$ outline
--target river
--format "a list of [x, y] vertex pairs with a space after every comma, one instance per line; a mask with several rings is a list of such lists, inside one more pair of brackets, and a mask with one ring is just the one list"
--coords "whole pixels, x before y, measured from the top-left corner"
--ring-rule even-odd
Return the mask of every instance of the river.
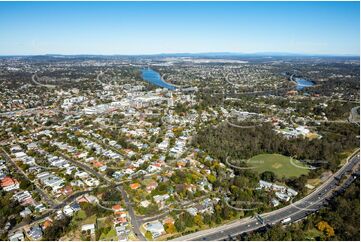
[[143, 80], [160, 87], [166, 88], [170, 90], [175, 90], [176, 88], [176, 87], [164, 81], [158, 72], [157, 72], [152, 69], [148, 68], [145, 68], [141, 70]]
[[294, 81], [297, 83], [296, 90], [302, 90], [307, 87], [310, 87], [314, 85], [314, 81], [313, 83], [312, 81], [301, 78], [294, 78]]

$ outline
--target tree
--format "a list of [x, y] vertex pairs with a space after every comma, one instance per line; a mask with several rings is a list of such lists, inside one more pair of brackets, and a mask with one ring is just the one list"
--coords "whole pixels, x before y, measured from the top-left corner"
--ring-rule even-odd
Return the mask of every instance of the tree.
[[150, 231], [146, 231], [145, 236], [146, 239], [149, 240], [153, 240], [153, 237], [151, 232]]
[[221, 216], [222, 214], [222, 218], [227, 220], [230, 219], [231, 215], [231, 212], [228, 206], [223, 206], [222, 212]]
[[69, 217], [66, 217], [60, 220], [56, 220], [52, 225], [48, 227], [44, 230], [44, 234], [43, 239], [49, 241], [59, 240], [60, 237], [63, 236], [66, 231], [71, 220]]
[[212, 219], [211, 215], [210, 215], [206, 213], [203, 217], [203, 222], [206, 224], [211, 225], [212, 221]]
[[202, 227], [204, 223], [203, 224], [203, 219], [201, 215], [199, 214], [197, 214], [194, 218], [194, 223], [200, 227]]
[[269, 182], [274, 182], [276, 179], [276, 174], [275, 176], [274, 172], [270, 171], [266, 171], [264, 172], [260, 175], [260, 177], [261, 179]]
[[28, 187], [32, 185], [32, 184], [29, 180], [25, 179], [23, 179], [22, 181], [21, 179], [20, 186], [19, 184], [20, 189], [25, 190], [27, 190]]
[[194, 219], [193, 219], [192, 215], [191, 215], [187, 212], [186, 214], [185, 212], [184, 219], [186, 227], [193, 227], [194, 223]]
[[317, 225], [317, 229], [322, 232], [326, 234], [325, 235], [328, 237], [331, 237], [335, 235], [334, 229], [325, 221], [320, 221]]
[[[360, 188], [359, 179], [346, 189], [345, 193], [337, 197], [333, 198], [328, 206], [330, 206], [320, 210], [318, 214], [308, 216], [302, 224], [293, 224], [282, 229], [282, 225], [278, 224], [266, 231], [258, 232], [246, 235], [241, 239], [250, 241], [259, 240], [307, 240], [311, 239], [316, 240], [330, 240], [349, 241], [360, 241], [359, 204], [360, 204], [359, 195], [359, 186]], [[325, 236], [315, 235], [312, 239], [310, 233], [314, 228], [324, 233]]]
[[14, 124], [12, 127], [11, 131], [14, 133], [19, 134], [22, 132], [22, 128], [21, 125], [18, 124]]
[[111, 201], [116, 202], [121, 201], [122, 197], [121, 193], [119, 191], [115, 190], [107, 190], [109, 191], [105, 191], [102, 196], [102, 200], [105, 201]]
[[165, 227], [165, 232], [166, 230], [167, 234], [172, 234], [176, 232], [176, 228], [174, 224], [172, 223], [167, 223], [163, 226]]
[[177, 218], [175, 221], [174, 225], [175, 225], [176, 230], [180, 232], [184, 231], [186, 227], [184, 221], [181, 219]]
[[210, 174], [207, 176], [208, 181], [213, 184], [214, 184], [217, 179], [214, 175]]
[[74, 219], [79, 220], [84, 220], [87, 216], [85, 211], [84, 210], [80, 210], [76, 212], [74, 216]]

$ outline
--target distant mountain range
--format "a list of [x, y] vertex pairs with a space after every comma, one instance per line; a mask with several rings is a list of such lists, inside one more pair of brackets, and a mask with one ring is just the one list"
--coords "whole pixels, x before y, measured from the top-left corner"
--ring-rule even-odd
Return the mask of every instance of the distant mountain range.
[[[197, 53], [170, 53], [148, 54], [139, 54], [129, 55], [125, 54], [103, 55], [85, 55], [87, 54], [73, 55], [74, 56], [155, 56], [186, 57], [212, 57], [233, 56], [287, 56], [358, 56], [356, 55], [343, 55], [321, 54], [304, 54], [300, 53], [282, 52], [258, 52], [252, 53], [232, 52], [201, 52]], [[56, 54], [49, 54], [47, 55], [56, 56], [66, 56], [68, 55]]]
[[41, 57], [64, 58], [80, 58], [113, 57], [132, 57], [130, 56], [139, 57], [159, 57], [157, 58], [166, 57], [178, 57], [201, 58], [205, 58], [238, 57], [358, 57], [359, 59], [359, 55], [343, 55], [321, 54], [308, 54], [285, 52], [260, 52], [252, 53], [230, 52], [202, 52], [200, 53], [170, 53], [148, 54], [133, 54], [135, 55], [125, 54], [104, 55], [98, 54], [79, 54], [73, 55], [55, 54], [33, 55], [0, 55], [0, 59], [2, 57]]

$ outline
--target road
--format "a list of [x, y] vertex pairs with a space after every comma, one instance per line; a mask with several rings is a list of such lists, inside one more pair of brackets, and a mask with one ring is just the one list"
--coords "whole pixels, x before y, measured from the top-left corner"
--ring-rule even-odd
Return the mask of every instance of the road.
[[56, 203], [34, 182], [30, 180], [25, 172], [23, 171], [3, 148], [1, 148], [2, 153], [5, 160], [11, 163], [23, 176], [35, 186], [35, 189], [51, 208], [45, 213], [40, 216], [37, 217], [33, 220], [32, 220], [31, 224], [19, 224], [13, 228], [10, 232], [36, 223], [42, 220], [43, 220], [52, 214], [57, 210], [61, 209], [71, 202], [75, 201], [75, 199], [79, 197], [92, 191], [92, 189], [77, 192], [71, 195], [65, 199], [60, 203]]
[[132, 204], [127, 194], [122, 186], [117, 186], [116, 189], [121, 192], [123, 198], [125, 202], [127, 210], [131, 219], [131, 224], [133, 225], [133, 229], [135, 233], [135, 234], [139, 239], [140, 240], [144, 241], [146, 240], [142, 233], [140, 231], [140, 222], [135, 214]]
[[79, 197], [92, 191], [93, 190], [86, 190], [84, 191], [80, 191], [75, 193], [71, 195], [65, 199], [60, 203], [54, 206], [45, 213], [35, 218], [31, 221], [31, 223], [24, 224], [22, 223], [18, 224], [9, 231], [9, 234], [13, 233], [14, 231], [24, 229], [22, 228], [28, 227], [37, 223], [45, 219], [53, 214], [58, 210], [62, 209], [63, 208], [74, 201]]
[[[172, 211], [185, 211], [191, 204], [195, 205], [197, 201], [204, 199], [210, 196], [210, 194], [208, 194], [203, 196], [195, 198], [195, 199], [187, 201], [179, 202], [179, 204], [172, 203], [168, 205], [163, 209], [165, 211], [161, 213], [151, 216], [138, 216], [142, 223], [149, 222], [155, 220], [163, 219], [165, 217]], [[180, 208], [171, 207], [175, 205], [182, 207]]]
[[348, 119], [351, 123], [354, 123], [359, 124], [360, 122], [360, 116], [359, 112], [360, 108], [359, 106], [352, 108]]
[[[140, 228], [140, 224], [135, 214], [130, 201], [127, 194], [124, 190], [122, 186], [115, 187], [116, 185], [112, 183], [112, 181], [104, 175], [97, 172], [88, 166], [77, 161], [66, 155], [62, 154], [62, 156], [74, 164], [82, 168], [95, 176], [101, 180], [105, 181], [109, 186], [114, 188], [121, 192], [123, 198], [124, 198], [131, 221], [132, 225], [133, 225], [133, 229], [137, 237], [141, 240], [146, 240], [142, 234], [139, 229]], [[93, 190], [86, 190], [75, 193], [68, 197], [59, 204], [53, 204], [52, 209], [48, 212], [40, 216], [33, 220], [31, 224], [33, 224], [44, 219], [54, 213], [56, 210], [61, 209], [66, 205], [74, 201], [76, 198], [92, 191]], [[29, 225], [18, 225], [11, 230], [14, 230], [20, 229]]]
[[106, 175], [101, 174], [96, 171], [87, 165], [86, 165], [81, 162], [79, 162], [75, 160], [69, 156], [63, 153], [62, 152], [61, 156], [72, 163], [81, 168], [90, 173], [96, 177], [100, 180], [104, 181], [109, 184], [111, 185], [112, 183], [111, 179], [107, 178]]
[[[260, 215], [266, 224], [275, 224], [290, 216], [292, 223], [306, 217], [310, 214], [322, 208], [329, 198], [331, 198], [335, 189], [339, 187], [338, 183], [340, 178], [351, 172], [355, 167], [359, 168], [360, 156], [359, 151], [349, 158], [347, 163], [325, 182], [321, 185], [313, 192], [299, 201], [277, 210], [264, 214]], [[229, 236], [233, 237], [240, 234], [256, 230], [264, 226], [255, 218], [248, 217], [231, 223], [214, 228], [197, 232], [174, 239], [177, 240], [220, 240], [229, 239]], [[344, 183], [350, 184], [354, 179], [351, 175]]]
[[[80, 167], [91, 173], [97, 177], [105, 181], [109, 184], [113, 184], [116, 190], [120, 191], [125, 201], [126, 207], [127, 210], [131, 219], [131, 224], [133, 225], [133, 229], [137, 237], [141, 240], [146, 240], [142, 233], [140, 231], [140, 227], [142, 223], [147, 222], [153, 220], [162, 218], [168, 215], [169, 211], [153, 216], [149, 217], [136, 215], [133, 208], [133, 205], [122, 185], [125, 182], [132, 181], [132, 178], [125, 179], [120, 182], [115, 183], [105, 176], [95, 171], [90, 167], [74, 160], [71, 157], [64, 155], [64, 157]], [[119, 151], [113, 147], [110, 146], [92, 137], [86, 136], [81, 136], [93, 141], [100, 145], [112, 150], [117, 153], [119, 153]], [[143, 179], [150, 177], [160, 172], [153, 172], [155, 173], [148, 174], [141, 177]], [[162, 171], [170, 169], [167, 165]]]
[[124, 200], [125, 200], [126, 208], [128, 212], [131, 219], [131, 224], [133, 225], [133, 229], [137, 237], [141, 240], [145, 240], [145, 238], [140, 231], [140, 224], [138, 219], [135, 213], [130, 200], [127, 194], [121, 185], [117, 185], [110, 179], [104, 175], [99, 173], [90, 167], [80, 162], [76, 161], [67, 155], [62, 154], [62, 156], [74, 164], [82, 168], [95, 176], [101, 180], [106, 182], [108, 185], [112, 186], [121, 193]]
[[10, 156], [3, 148], [1, 148], [3, 156], [4, 157], [6, 161], [10, 162], [18, 171], [20, 173], [25, 177], [25, 179], [35, 186], [35, 189], [48, 205], [53, 206], [57, 205], [56, 204], [38, 185], [34, 182], [29, 179], [27, 175], [16, 163]]
[[[310, 122], [328, 123], [353, 123], [359, 125], [359, 115], [357, 111], [358, 108], [359, 110], [359, 107], [355, 107], [351, 109], [349, 117], [348, 116], [347, 120], [309, 120], [306, 122]], [[290, 119], [289, 119], [292, 125], [297, 126], [298, 124], [293, 121], [293, 117], [291, 115]], [[307, 127], [312, 127], [311, 125], [307, 125]]]
[[[92, 168], [80, 162], [76, 161], [67, 155], [63, 154], [62, 155], [62, 156], [74, 164], [82, 168], [95, 176], [101, 180], [105, 181], [108, 185], [113, 185], [115, 189], [121, 192], [123, 198], [125, 202], [127, 210], [131, 219], [131, 223], [134, 231], [137, 237], [141, 240], [146, 240], [142, 233], [140, 231], [140, 227], [143, 222], [143, 217], [141, 216], [137, 216], [134, 211], [132, 203], [122, 185], [122, 183], [130, 181], [133, 179], [129, 178], [117, 183], [114, 182], [105, 175], [99, 173]], [[119, 152], [112, 147], [111, 147], [101, 142], [100, 142], [86, 136], [85, 137], [112, 150], [118, 153]], [[145, 178], [152, 176], [156, 173], [151, 173], [153, 174], [148, 174], [142, 177]], [[162, 214], [163, 217], [166, 214]]]
[[[38, 114], [42, 114], [42, 115], [46, 112], [51, 112], [55, 113], [60, 111], [56, 108], [51, 107], [53, 106], [39, 106], [41, 107], [37, 107], [10, 111], [0, 113], [0, 117], [4, 117], [11, 118], [18, 116], [18, 117], [23, 116], [33, 116]], [[35, 128], [38, 129], [43, 129], [41, 128]], [[34, 130], [33, 130], [31, 131], [36, 131]]]
[[104, 74], [101, 70], [100, 72], [97, 76], [96, 79], [98, 83], [102, 85], [107, 85], [105, 83], [101, 82], [99, 78], [100, 78], [100, 76]]
[[33, 73], [32, 80], [36, 85], [43, 86], [49, 88], [56, 88], [56, 85], [44, 84], [40, 83], [34, 79], [39, 77], [37, 75], [36, 72], [34, 75]]

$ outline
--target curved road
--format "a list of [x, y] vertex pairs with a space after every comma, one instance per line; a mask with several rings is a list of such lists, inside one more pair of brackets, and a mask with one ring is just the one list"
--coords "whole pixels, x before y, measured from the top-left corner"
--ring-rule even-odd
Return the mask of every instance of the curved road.
[[[255, 218], [248, 217], [231, 223], [214, 228], [197, 232], [174, 239], [177, 240], [223, 240], [247, 232], [256, 230], [268, 224], [272, 225], [281, 221], [286, 218], [291, 218], [292, 223], [306, 217], [311, 213], [315, 212], [324, 206], [328, 199], [332, 197], [335, 190], [340, 187], [339, 182], [342, 177], [352, 172], [355, 167], [359, 170], [360, 155], [358, 150], [354, 155], [349, 158], [345, 165], [313, 192], [299, 201], [274, 211], [260, 215], [264, 221], [263, 225]], [[355, 178], [351, 175], [345, 183], [348, 185], [352, 183]]]
[[38, 78], [37, 74], [35, 72], [32, 77], [33, 84], [34, 83], [37, 85], [49, 88], [56, 88], [56, 85], [44, 84], [40, 83], [34, 79], [36, 78], [34, 77]]
[[136, 216], [130, 200], [127, 194], [122, 186], [118, 184], [114, 184], [111, 179], [110, 179], [104, 175], [99, 173], [90, 167], [84, 164], [73, 159], [67, 155], [63, 154], [61, 154], [62, 156], [71, 162], [79, 167], [80, 167], [92, 174], [101, 180], [102, 180], [108, 184], [108, 185], [112, 186], [121, 193], [126, 205], [127, 210], [131, 219], [131, 224], [133, 225], [133, 229], [137, 237], [141, 240], [145, 240], [145, 238], [140, 231], [140, 224], [137, 217]]

